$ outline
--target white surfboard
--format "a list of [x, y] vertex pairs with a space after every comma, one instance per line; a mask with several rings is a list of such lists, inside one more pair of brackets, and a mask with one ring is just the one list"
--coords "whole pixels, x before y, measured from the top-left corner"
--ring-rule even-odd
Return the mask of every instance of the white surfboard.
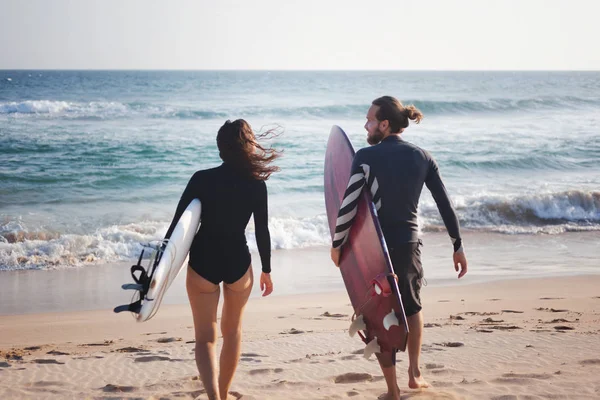
[[193, 199], [181, 216], [175, 227], [152, 277], [148, 291], [142, 301], [141, 308], [136, 318], [138, 322], [142, 322], [146, 321], [154, 316], [158, 310], [164, 295], [181, 270], [184, 265], [187, 265], [188, 256], [191, 245], [200, 225], [201, 207], [201, 202], [197, 199]]

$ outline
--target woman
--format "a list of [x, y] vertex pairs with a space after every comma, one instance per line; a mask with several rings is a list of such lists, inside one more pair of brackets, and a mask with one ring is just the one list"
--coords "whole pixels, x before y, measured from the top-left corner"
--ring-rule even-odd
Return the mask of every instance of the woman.
[[[226, 399], [240, 355], [241, 341], [241, 321], [243, 312], [253, 286], [253, 277], [250, 254], [246, 242], [245, 229], [253, 213], [256, 239], [262, 264], [260, 287], [264, 297], [274, 290], [270, 275], [270, 236], [268, 228], [267, 188], [265, 182], [279, 167], [268, 165], [280, 155], [275, 150], [263, 148], [258, 142], [249, 124], [241, 119], [232, 122], [228, 120], [218, 131], [217, 144], [223, 164], [219, 167], [195, 172], [183, 193], [166, 237], [169, 238], [177, 222], [185, 209], [194, 198], [198, 198], [202, 205], [201, 226], [193, 241], [190, 251], [186, 285], [193, 315], [196, 342], [195, 357], [201, 380], [210, 399]], [[222, 282], [224, 302], [221, 319], [221, 328], [223, 343], [220, 358], [218, 379], [216, 373], [217, 310]], [[272, 130], [260, 136], [270, 136]]]

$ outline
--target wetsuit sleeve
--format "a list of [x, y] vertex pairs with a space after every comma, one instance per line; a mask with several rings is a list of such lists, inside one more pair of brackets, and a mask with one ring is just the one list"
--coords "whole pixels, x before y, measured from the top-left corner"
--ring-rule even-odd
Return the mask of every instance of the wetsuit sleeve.
[[446, 228], [451, 238], [455, 252], [462, 250], [462, 240], [460, 236], [460, 231], [459, 222], [445, 187], [442, 181], [437, 163], [433, 158], [429, 156], [429, 167], [425, 183], [432, 195], [436, 203]]
[[189, 181], [181, 197], [179, 202], [174, 216], [165, 236], [165, 240], [170, 238], [175, 227], [181, 216], [190, 203], [193, 199], [198, 197], [198, 193], [200, 181], [200, 175], [196, 172]]
[[350, 230], [354, 221], [357, 212], [357, 208], [361, 192], [366, 183], [365, 174], [361, 162], [360, 151], [354, 157], [351, 169], [351, 175], [338, 214], [335, 233], [332, 243], [332, 248], [337, 248], [343, 245], [348, 239]]
[[261, 259], [263, 273], [271, 273], [271, 244], [270, 233], [268, 227], [268, 200], [266, 183], [262, 180], [259, 186], [258, 193], [253, 211], [255, 230], [255, 235], [258, 249]]

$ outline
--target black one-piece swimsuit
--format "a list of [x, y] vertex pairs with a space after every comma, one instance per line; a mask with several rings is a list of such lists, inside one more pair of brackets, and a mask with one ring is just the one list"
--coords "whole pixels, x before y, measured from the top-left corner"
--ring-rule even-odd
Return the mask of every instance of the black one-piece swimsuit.
[[246, 241], [245, 230], [251, 216], [254, 215], [256, 241], [261, 259], [263, 272], [270, 273], [271, 269], [270, 263], [271, 247], [268, 220], [267, 190], [265, 182], [244, 176], [226, 163], [218, 167], [196, 172], [190, 180], [181, 197], [174, 217], [165, 237], [169, 239], [177, 222], [191, 201], [196, 198], [200, 200], [202, 207], [200, 228], [193, 241], [190, 251], [189, 265], [196, 273], [215, 284], [222, 282], [232, 283], [240, 279], [247, 271], [251, 263], [251, 257]]

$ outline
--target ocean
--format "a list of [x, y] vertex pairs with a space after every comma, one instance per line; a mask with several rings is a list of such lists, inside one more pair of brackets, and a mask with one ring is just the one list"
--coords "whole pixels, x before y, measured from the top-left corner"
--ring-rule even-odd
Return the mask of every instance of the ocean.
[[[265, 144], [283, 150], [279, 172], [268, 181], [270, 222], [273, 250], [286, 250], [327, 246], [329, 242], [323, 195], [323, 163], [326, 143], [332, 124], [345, 129], [356, 149], [366, 146], [365, 116], [372, 99], [387, 94], [420, 108], [425, 117], [420, 125], [411, 125], [402, 136], [427, 150], [436, 158], [464, 231], [472, 235], [550, 236], [559, 243], [562, 236], [600, 230], [600, 72], [509, 72], [275, 71], [0, 71], [0, 76], [0, 270], [83, 268], [136, 259], [144, 243], [162, 239], [186, 183], [195, 171], [220, 165], [215, 133], [226, 119], [245, 118], [257, 133], [279, 125], [284, 133]], [[418, 214], [423, 237], [443, 231], [443, 224], [430, 193], [424, 189]], [[250, 249], [256, 249], [252, 224], [247, 233]]]

